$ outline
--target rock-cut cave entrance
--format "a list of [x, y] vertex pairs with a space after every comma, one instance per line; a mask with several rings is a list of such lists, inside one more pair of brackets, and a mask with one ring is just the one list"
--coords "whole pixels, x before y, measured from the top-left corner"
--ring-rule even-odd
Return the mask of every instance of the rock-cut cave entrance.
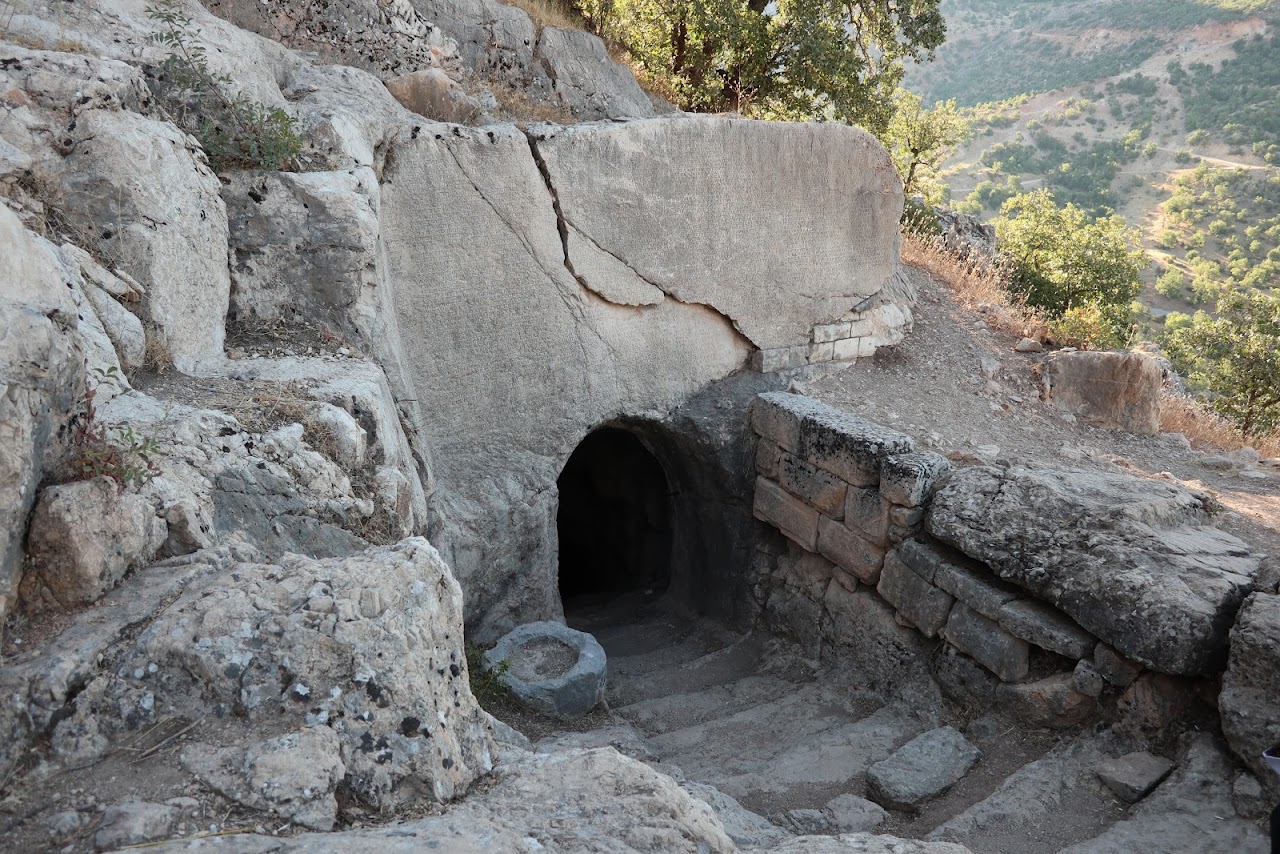
[[633, 432], [613, 427], [603, 427], [588, 434], [571, 455], [558, 479], [559, 592], [566, 611], [628, 594], [648, 600], [662, 595], [670, 585], [674, 543], [672, 488], [662, 465]]

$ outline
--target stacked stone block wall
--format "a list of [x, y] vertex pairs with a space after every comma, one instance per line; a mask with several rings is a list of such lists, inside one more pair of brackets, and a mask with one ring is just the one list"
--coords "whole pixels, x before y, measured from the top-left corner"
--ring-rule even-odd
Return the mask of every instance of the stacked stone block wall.
[[1073, 710], [1043, 722], [1058, 725], [1074, 724], [1090, 712], [1106, 685], [1124, 688], [1138, 677], [1142, 666], [1127, 660], [1059, 610], [996, 576], [989, 567], [928, 537], [921, 529], [932, 495], [951, 470], [950, 460], [937, 453], [918, 450], [910, 437], [796, 394], [761, 394], [751, 405], [751, 426], [757, 438], [754, 516], [782, 534], [786, 541], [761, 546], [753, 589], [771, 626], [796, 636], [817, 654], [873, 646], [891, 656], [927, 658], [940, 642], [949, 656], [959, 652], [980, 666], [1013, 704], [1029, 691], [1057, 698], [1052, 705]]
[[887, 299], [878, 299], [873, 297], [865, 304], [854, 308], [836, 322], [812, 326], [811, 341], [793, 346], [760, 350], [753, 354], [753, 367], [763, 373], [798, 368], [806, 365], [837, 362], [849, 362], [874, 355], [879, 348], [899, 343], [911, 327], [913, 318], [909, 307]]

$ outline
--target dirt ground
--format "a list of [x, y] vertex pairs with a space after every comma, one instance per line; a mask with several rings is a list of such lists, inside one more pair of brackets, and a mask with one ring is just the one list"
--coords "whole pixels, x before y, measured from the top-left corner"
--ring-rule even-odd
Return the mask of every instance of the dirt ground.
[[1180, 435], [1142, 436], [1075, 423], [1052, 405], [1042, 402], [1033, 370], [1046, 355], [1014, 352], [1016, 338], [990, 327], [977, 314], [958, 304], [947, 288], [919, 269], [907, 268], [919, 291], [914, 330], [900, 346], [887, 348], [841, 372], [801, 386], [810, 395], [915, 437], [920, 444], [943, 453], [958, 452], [980, 460], [1032, 461], [1065, 467], [1128, 472], [1138, 476], [1171, 480], [1213, 493], [1228, 510], [1216, 518], [1216, 524], [1248, 542], [1258, 554], [1280, 554], [1280, 461], [1263, 459], [1253, 472], [1219, 472], [1198, 463], [1221, 449], [1207, 445], [1188, 447]]

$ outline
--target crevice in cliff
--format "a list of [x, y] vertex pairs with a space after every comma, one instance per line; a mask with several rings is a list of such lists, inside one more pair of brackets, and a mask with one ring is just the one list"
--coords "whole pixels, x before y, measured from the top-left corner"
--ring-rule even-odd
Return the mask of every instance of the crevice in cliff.
[[538, 138], [528, 130], [524, 130], [531, 154], [551, 198], [562, 247], [564, 267], [584, 289], [615, 305], [626, 305], [610, 299], [588, 283], [585, 277], [577, 272], [572, 261], [569, 244], [570, 228], [595, 247], [616, 260], [630, 271], [640, 280], [681, 304], [703, 307], [719, 316], [751, 350], [759, 349], [758, 345], [744, 332], [733, 317], [709, 303], [684, 300], [642, 274], [625, 259], [601, 244], [570, 221], [564, 213], [559, 194], [551, 175], [549, 167], [538, 146]]
[[528, 143], [531, 154], [551, 198], [556, 220], [558, 233], [561, 241], [564, 267], [582, 287], [591, 290], [584, 277], [577, 273], [571, 259], [569, 249], [569, 224], [563, 213], [559, 195], [551, 176], [549, 168], [538, 147], [536, 137], [528, 130], [523, 131]]

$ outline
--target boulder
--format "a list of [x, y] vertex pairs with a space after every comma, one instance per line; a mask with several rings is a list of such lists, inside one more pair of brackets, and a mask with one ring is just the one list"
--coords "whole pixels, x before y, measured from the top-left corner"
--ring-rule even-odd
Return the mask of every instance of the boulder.
[[534, 61], [546, 77], [550, 98], [561, 103], [576, 119], [631, 118], [648, 118], [656, 115], [653, 105], [628, 68], [613, 61], [601, 39], [588, 31], [548, 27], [541, 28], [534, 54]]
[[[297, 721], [315, 725], [342, 722], [337, 730], [346, 791], [371, 806], [389, 808], [423, 797], [443, 802], [457, 796], [492, 767], [494, 748], [485, 716], [470, 693], [462, 644], [461, 593], [448, 568], [425, 539], [408, 539], [395, 546], [371, 550], [347, 559], [313, 560], [292, 554], [279, 565], [241, 564], [188, 585], [183, 594], [140, 634], [134, 655], [143, 666], [154, 662], [160, 670], [147, 683], [158, 694], [197, 705], [192, 714], [235, 712], [252, 721]], [[255, 758], [249, 757], [237, 767], [250, 774]], [[276, 746], [287, 760], [293, 747]]]
[[981, 756], [981, 752], [952, 727], [946, 726], [922, 734], [901, 747], [886, 759], [872, 765], [867, 772], [868, 791], [872, 799], [888, 807], [896, 809], [913, 809], [923, 802], [942, 793], [964, 777]]
[[67, 608], [92, 603], [117, 584], [127, 571], [153, 559], [168, 535], [164, 521], [158, 518], [150, 502], [134, 493], [124, 491], [109, 477], [98, 477], [91, 480], [49, 487], [42, 491], [30, 521], [27, 548], [30, 565], [21, 587], [23, 601], [29, 609]]
[[1093, 698], [1076, 690], [1073, 673], [1059, 673], [1031, 682], [1002, 684], [996, 691], [996, 701], [1013, 716], [1034, 727], [1060, 729], [1077, 725], [1098, 712], [1098, 705]]
[[217, 177], [209, 170], [195, 141], [170, 124], [127, 112], [88, 110], [78, 116], [66, 140], [68, 155], [50, 168], [48, 177], [59, 211], [70, 227], [85, 235], [98, 255], [113, 259], [146, 289], [141, 308], [172, 363], [185, 372], [221, 360], [230, 286], [228, 269], [227, 220]]
[[887, 811], [877, 803], [846, 793], [832, 798], [825, 806], [826, 812], [830, 814], [833, 827], [839, 832], [848, 833], [870, 832], [889, 818]]
[[401, 105], [412, 112], [433, 120], [463, 124], [478, 124], [483, 117], [484, 109], [478, 100], [467, 95], [460, 85], [439, 68], [430, 68], [409, 72], [386, 81], [387, 89]]
[[973, 466], [955, 471], [935, 495], [925, 526], [932, 535], [990, 566], [1001, 579], [1014, 583], [1062, 611], [1122, 655], [1165, 673], [1195, 675], [1217, 672], [1225, 664], [1228, 629], [1260, 563], [1243, 542], [1208, 525], [1205, 496], [1172, 484], [1120, 474], [1052, 469], [1032, 465]]
[[1280, 704], [1280, 596], [1254, 592], [1246, 601], [1231, 632], [1231, 651], [1218, 702], [1223, 733], [1233, 751], [1274, 797], [1280, 794], [1280, 779], [1261, 759], [1262, 752], [1280, 743], [1280, 717], [1275, 713]]
[[543, 713], [561, 720], [573, 720], [586, 714], [603, 699], [606, 685], [607, 665], [605, 652], [593, 636], [558, 623], [543, 621], [519, 626], [501, 638], [484, 656], [486, 666], [500, 674], [499, 678], [521, 702]]
[[1066, 351], [1051, 354], [1045, 361], [1042, 370], [1043, 396], [1046, 401], [1090, 425], [1154, 436], [1159, 433], [1162, 371], [1156, 360], [1145, 354], [1136, 352], [1086, 351]]
[[0, 290], [0, 440], [0, 621], [16, 606], [23, 561], [23, 535], [46, 465], [61, 456], [63, 430], [79, 406], [84, 387], [84, 355], [78, 328], [78, 313], [51, 245], [24, 229], [17, 216], [0, 204], [0, 280], [6, 284]]

